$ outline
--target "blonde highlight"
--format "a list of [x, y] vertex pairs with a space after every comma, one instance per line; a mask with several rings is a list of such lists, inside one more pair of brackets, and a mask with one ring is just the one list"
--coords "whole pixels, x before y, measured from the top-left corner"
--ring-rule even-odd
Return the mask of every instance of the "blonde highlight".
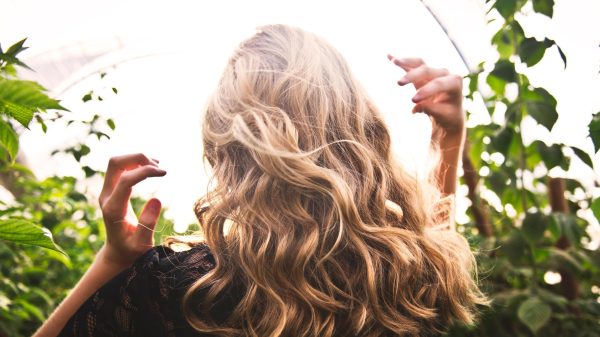
[[[474, 259], [466, 240], [456, 232], [436, 229], [439, 219], [432, 206], [439, 196], [431, 183], [418, 180], [394, 163], [389, 132], [380, 114], [353, 76], [341, 55], [323, 39], [299, 29], [281, 25], [263, 26], [256, 35], [242, 43], [229, 61], [216, 91], [207, 104], [203, 127], [205, 157], [212, 167], [216, 186], [196, 204], [196, 212], [205, 238], [217, 265], [188, 289], [183, 301], [184, 314], [192, 327], [201, 332], [227, 336], [421, 336], [437, 334], [454, 321], [473, 322], [475, 304], [486, 302], [474, 280]], [[226, 315], [217, 314], [224, 297], [235, 299], [235, 305]]]

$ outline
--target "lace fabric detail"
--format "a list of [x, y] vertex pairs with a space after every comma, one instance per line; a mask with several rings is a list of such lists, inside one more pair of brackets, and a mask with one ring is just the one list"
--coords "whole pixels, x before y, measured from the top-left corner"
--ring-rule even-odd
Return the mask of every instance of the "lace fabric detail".
[[85, 337], [140, 336], [156, 337], [204, 336], [192, 328], [186, 321], [180, 309], [181, 299], [190, 285], [213, 268], [215, 264], [213, 257], [206, 245], [197, 245], [185, 251], [176, 252], [167, 247], [161, 246], [154, 247], [144, 254], [129, 268], [123, 271], [94, 293], [78, 310], [70, 319], [58, 336]]

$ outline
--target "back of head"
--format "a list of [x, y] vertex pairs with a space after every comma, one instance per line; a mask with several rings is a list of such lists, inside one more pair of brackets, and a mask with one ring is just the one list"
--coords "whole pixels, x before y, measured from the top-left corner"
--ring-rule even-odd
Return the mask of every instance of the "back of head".
[[[473, 257], [465, 240], [454, 232], [433, 230], [432, 202], [435, 195], [433, 187], [411, 176], [393, 162], [390, 147], [390, 136], [381, 116], [351, 73], [343, 57], [321, 38], [296, 28], [276, 25], [262, 27], [256, 35], [241, 44], [228, 63], [217, 89], [207, 104], [203, 128], [205, 155], [214, 172], [215, 188], [198, 202], [197, 213], [206, 240], [217, 262], [216, 268], [195, 283], [184, 298], [184, 310], [190, 324], [200, 331], [233, 336], [355, 336], [426, 335], [436, 333], [456, 320], [470, 323], [473, 315], [473, 305], [482, 300], [472, 277]], [[234, 306], [225, 314], [218, 312], [222, 298], [235, 297]]]

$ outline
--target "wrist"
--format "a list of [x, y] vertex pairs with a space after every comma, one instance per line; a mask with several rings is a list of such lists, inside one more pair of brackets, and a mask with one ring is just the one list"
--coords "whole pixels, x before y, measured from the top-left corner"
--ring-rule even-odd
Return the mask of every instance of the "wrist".
[[462, 127], [450, 130], [446, 129], [434, 129], [432, 132], [431, 139], [432, 143], [436, 143], [442, 149], [461, 147], [465, 140], [466, 136], [466, 129], [463, 125]]
[[124, 261], [121, 257], [120, 259], [118, 254], [112, 250], [105, 244], [100, 250], [96, 256], [94, 263], [100, 264], [104, 268], [116, 274], [132, 265], [132, 262]]

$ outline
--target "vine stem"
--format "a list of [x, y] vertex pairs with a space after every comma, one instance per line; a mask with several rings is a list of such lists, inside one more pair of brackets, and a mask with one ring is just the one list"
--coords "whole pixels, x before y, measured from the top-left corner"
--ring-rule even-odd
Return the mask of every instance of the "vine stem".
[[[522, 133], [522, 120], [524, 115], [523, 108], [523, 104], [517, 100], [518, 111], [518, 115], [517, 124], [519, 133], [518, 142], [519, 140], [520, 157], [519, 163], [520, 175], [519, 179], [521, 183], [521, 200], [523, 212], [527, 212], [527, 192], [525, 188], [524, 180], [524, 176], [526, 167], [526, 159], [525, 146], [523, 142]], [[521, 97], [522, 83], [521, 78], [519, 74], [515, 71], [516, 75], [517, 85], [517, 97]], [[518, 50], [517, 35], [516, 31], [512, 28], [513, 38], [513, 55], [516, 54]]]
[[[524, 178], [526, 166], [526, 151], [522, 135], [522, 122], [524, 115], [524, 105], [518, 97], [516, 103], [518, 110], [518, 116], [517, 121], [519, 148], [520, 152], [519, 159], [519, 163], [520, 175], [519, 179], [521, 184], [520, 188], [521, 192], [521, 201], [524, 214], [527, 212], [527, 192], [525, 188]], [[532, 270], [531, 287], [532, 294], [537, 294], [538, 288], [538, 276], [539, 270], [535, 260], [535, 250], [533, 244], [529, 243], [529, 257]], [[522, 87], [523, 85], [520, 74], [515, 69], [517, 85], [517, 97], [521, 96]], [[518, 54], [518, 47], [516, 30], [512, 29], [513, 37], [513, 55]]]
[[[526, 212], [527, 210], [527, 192], [525, 188], [524, 180], [524, 176], [526, 165], [526, 160], [525, 147], [522, 136], [520, 134], [519, 138], [520, 152], [520, 169], [521, 173], [519, 178], [521, 183], [522, 205], [523, 211]], [[522, 133], [521, 123], [523, 115], [523, 109], [522, 104], [519, 104], [519, 110], [520, 114], [519, 121], [519, 133]], [[521, 85], [519, 82], [519, 86]], [[519, 90], [520, 92], [520, 87]]]

